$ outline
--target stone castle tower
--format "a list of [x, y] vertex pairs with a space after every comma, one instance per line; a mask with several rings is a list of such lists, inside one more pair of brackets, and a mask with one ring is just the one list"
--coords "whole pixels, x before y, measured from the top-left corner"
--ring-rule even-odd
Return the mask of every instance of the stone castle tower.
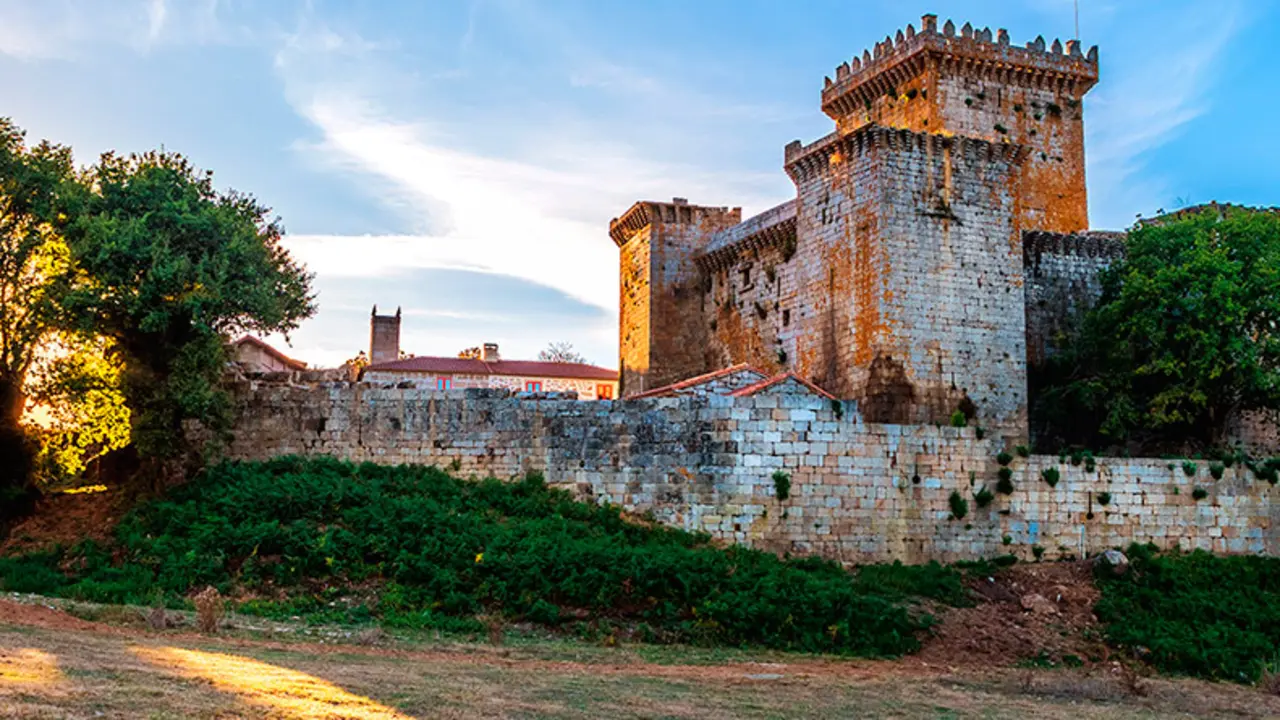
[[1098, 79], [1097, 48], [1083, 54], [1077, 41], [1012, 46], [1005, 31], [961, 29], [927, 14], [919, 31], [910, 26], [837, 69], [822, 91], [822, 108], [835, 122], [835, 132], [808, 145], [793, 141], [784, 150], [784, 168], [796, 185], [796, 198], [742, 223], [738, 209], [640, 201], [609, 226], [621, 253], [620, 362], [624, 396], [744, 361], [770, 371], [793, 371], [840, 397], [856, 399], [867, 421], [898, 423], [944, 422], [958, 409], [1010, 437], [1026, 436], [1027, 327], [1023, 232], [1075, 233], [1087, 228], [1082, 98]]

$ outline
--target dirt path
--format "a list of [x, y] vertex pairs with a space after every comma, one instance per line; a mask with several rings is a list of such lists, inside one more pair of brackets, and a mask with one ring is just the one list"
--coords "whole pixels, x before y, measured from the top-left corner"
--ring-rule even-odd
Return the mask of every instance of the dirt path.
[[1243, 687], [1166, 679], [1139, 681], [1139, 695], [1123, 677], [1106, 669], [1037, 671], [976, 666], [946, 666], [915, 659], [895, 661], [847, 661], [765, 653], [758, 656], [735, 653], [731, 663], [701, 651], [688, 651], [692, 664], [681, 664], [679, 650], [663, 649], [663, 662], [646, 659], [645, 648], [605, 649], [579, 643], [549, 643], [508, 647], [446, 643], [406, 647], [376, 647], [236, 638], [212, 639], [186, 632], [155, 632], [85, 621], [45, 606], [0, 602], [0, 716], [23, 718], [242, 718], [544, 718], [657, 717], [702, 718], [980, 717], [991, 718], [1280, 717], [1280, 700]]

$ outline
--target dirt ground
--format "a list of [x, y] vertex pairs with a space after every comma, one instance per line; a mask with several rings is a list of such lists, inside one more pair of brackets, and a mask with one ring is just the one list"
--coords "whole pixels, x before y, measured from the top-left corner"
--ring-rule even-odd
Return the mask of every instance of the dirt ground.
[[[585, 643], [543, 640], [494, 646], [442, 641], [410, 642], [373, 634], [341, 642], [237, 636], [202, 637], [185, 629], [150, 631], [138, 622], [111, 624], [73, 617], [32, 597], [21, 603], [0, 599], [0, 716], [8, 718], [712, 718], [1099, 718], [1280, 717], [1280, 699], [1246, 687], [1189, 680], [1135, 677], [1104, 661], [1073, 669], [1033, 669], [996, 666], [980, 655], [945, 664], [929, 654], [896, 661], [853, 661], [776, 653], [634, 646], [606, 648]], [[128, 618], [139, 611], [118, 609], [102, 617]]]

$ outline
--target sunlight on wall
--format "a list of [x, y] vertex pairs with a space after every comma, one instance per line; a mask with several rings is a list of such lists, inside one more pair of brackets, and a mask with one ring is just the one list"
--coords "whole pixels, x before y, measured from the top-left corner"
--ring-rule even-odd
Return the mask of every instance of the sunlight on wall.
[[36, 649], [26, 648], [17, 650], [0, 649], [0, 694], [13, 691], [52, 690], [63, 683], [64, 677], [57, 665], [56, 657], [48, 653]]
[[408, 716], [364, 697], [350, 693], [328, 682], [311, 675], [240, 656], [169, 647], [135, 647], [130, 650], [146, 661], [182, 676], [206, 679], [218, 690], [236, 694], [248, 703], [273, 710], [273, 716], [307, 718], [349, 718], [355, 720], [410, 720]]

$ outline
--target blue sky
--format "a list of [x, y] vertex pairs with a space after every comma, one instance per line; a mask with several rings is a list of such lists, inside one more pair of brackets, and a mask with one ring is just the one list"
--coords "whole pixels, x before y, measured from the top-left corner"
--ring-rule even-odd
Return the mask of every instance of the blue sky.
[[[506, 357], [531, 357], [549, 342], [569, 340], [597, 364], [616, 366], [617, 251], [607, 236], [607, 223], [637, 199], [688, 198], [697, 204], [742, 206], [748, 215], [790, 198], [793, 188], [780, 167], [784, 144], [824, 136], [833, 127], [817, 106], [822, 80], [835, 66], [927, 12], [1010, 31], [1014, 42], [1073, 35], [1072, 0], [907, 3], [887, 0], [563, 0], [460, 0], [445, 2], [398, 0], [0, 0], [0, 110], [37, 137], [71, 144], [82, 164], [106, 150], [173, 149], [215, 172], [217, 184], [253, 193], [283, 217], [291, 250], [317, 273], [320, 313], [291, 337], [291, 353], [314, 364], [333, 365], [367, 345], [369, 306], [404, 307], [403, 347], [416, 354], [448, 354], [487, 341], [500, 342]], [[1210, 200], [1280, 205], [1280, 152], [1271, 131], [1280, 115], [1280, 84], [1270, 38], [1280, 26], [1280, 1], [1080, 0], [1082, 41], [1100, 46], [1103, 80], [1085, 100], [1092, 226], [1123, 229], [1139, 214]]]

